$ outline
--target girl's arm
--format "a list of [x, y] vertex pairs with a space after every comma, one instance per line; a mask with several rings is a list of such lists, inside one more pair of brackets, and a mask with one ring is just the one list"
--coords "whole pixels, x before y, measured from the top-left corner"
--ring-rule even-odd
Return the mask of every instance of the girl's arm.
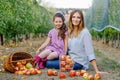
[[65, 36], [64, 42], [65, 46], [65, 54], [67, 54], [68, 42], [68, 36]]
[[47, 46], [50, 42], [50, 37], [47, 37], [46, 41], [39, 47], [36, 53], [40, 53], [38, 52], [40, 51]]

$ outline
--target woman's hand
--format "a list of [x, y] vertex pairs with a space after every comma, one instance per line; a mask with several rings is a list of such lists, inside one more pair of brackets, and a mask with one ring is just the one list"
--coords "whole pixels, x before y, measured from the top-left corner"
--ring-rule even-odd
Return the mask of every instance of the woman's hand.
[[98, 71], [96, 71], [96, 73], [103, 74], [108, 74], [108, 72]]

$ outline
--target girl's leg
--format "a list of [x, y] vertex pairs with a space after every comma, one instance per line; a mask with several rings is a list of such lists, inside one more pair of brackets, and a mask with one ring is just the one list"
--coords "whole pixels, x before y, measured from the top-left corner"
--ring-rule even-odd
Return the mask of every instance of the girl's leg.
[[50, 60], [58, 58], [58, 56], [57, 52], [51, 52], [47, 57], [48, 60]]
[[43, 63], [41, 66], [41, 62], [43, 62], [43, 59], [48, 56], [51, 51], [52, 50], [46, 49], [45, 50], [40, 53], [41, 54], [36, 55], [36, 59], [35, 64], [38, 63], [37, 66], [39, 66], [39, 68], [44, 68], [44, 67]]
[[57, 52], [53, 52], [49, 53], [49, 55], [47, 57], [43, 59], [39, 66], [41, 67], [39, 68], [44, 68], [44, 64], [45, 64], [47, 60], [49, 60], [53, 59], [58, 58]]
[[51, 50], [47, 49], [45, 49], [45, 50], [41, 52], [38, 56], [43, 59], [44, 58], [46, 58], [51, 52]]

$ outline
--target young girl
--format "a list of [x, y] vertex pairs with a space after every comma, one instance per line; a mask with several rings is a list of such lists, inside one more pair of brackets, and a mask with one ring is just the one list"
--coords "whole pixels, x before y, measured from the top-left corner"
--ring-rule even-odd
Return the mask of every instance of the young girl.
[[[38, 64], [39, 68], [44, 68], [44, 64], [47, 60], [51, 60], [57, 58], [59, 58], [60, 55], [65, 55], [67, 50], [67, 46], [68, 42], [67, 44], [68, 39], [67, 34], [67, 28], [64, 22], [65, 20], [64, 16], [60, 13], [56, 13], [53, 17], [53, 21], [55, 28], [54, 28], [49, 31], [48, 36], [46, 40], [39, 48], [36, 52], [35, 60], [35, 64]], [[44, 49], [41, 53], [40, 51], [43, 49], [44, 47]], [[39, 55], [39, 51], [40, 53]]]

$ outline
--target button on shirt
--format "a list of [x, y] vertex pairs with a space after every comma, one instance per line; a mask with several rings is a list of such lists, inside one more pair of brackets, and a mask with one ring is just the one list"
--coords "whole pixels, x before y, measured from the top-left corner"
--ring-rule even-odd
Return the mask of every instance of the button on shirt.
[[80, 33], [78, 37], [70, 38], [68, 40], [68, 53], [74, 61], [80, 64], [82, 64], [84, 69], [88, 69], [89, 65], [89, 61], [93, 60], [94, 58], [95, 60], [94, 50], [92, 44], [91, 34], [89, 32], [87, 28], [84, 28]]

